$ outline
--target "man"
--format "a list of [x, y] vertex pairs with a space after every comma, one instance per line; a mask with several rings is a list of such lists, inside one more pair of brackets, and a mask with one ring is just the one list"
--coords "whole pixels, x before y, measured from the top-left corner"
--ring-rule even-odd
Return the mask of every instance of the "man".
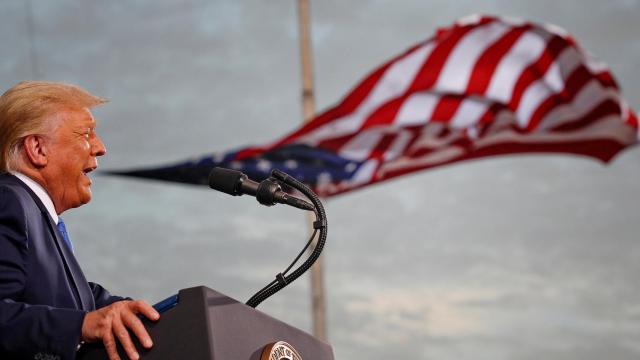
[[121, 344], [131, 360], [139, 358], [128, 332], [133, 332], [146, 349], [152, 346], [151, 340], [139, 318], [138, 313], [156, 321], [160, 315], [144, 301], [133, 301], [112, 295], [98, 284], [87, 282], [73, 254], [71, 245], [59, 215], [69, 209], [81, 206], [91, 200], [91, 181], [88, 174], [97, 168], [97, 157], [104, 155], [107, 150], [96, 132], [96, 122], [89, 109], [106, 101], [76, 86], [60, 83], [30, 81], [17, 84], [0, 97], [0, 359], [74, 359], [80, 343], [102, 341], [111, 359], [119, 359], [116, 349], [116, 341]]

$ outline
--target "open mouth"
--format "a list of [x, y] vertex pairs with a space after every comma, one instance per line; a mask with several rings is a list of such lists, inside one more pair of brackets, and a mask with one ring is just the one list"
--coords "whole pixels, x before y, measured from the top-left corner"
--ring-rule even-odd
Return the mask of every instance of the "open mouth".
[[94, 171], [97, 167], [90, 167], [83, 169], [83, 172], [86, 177], [90, 172]]

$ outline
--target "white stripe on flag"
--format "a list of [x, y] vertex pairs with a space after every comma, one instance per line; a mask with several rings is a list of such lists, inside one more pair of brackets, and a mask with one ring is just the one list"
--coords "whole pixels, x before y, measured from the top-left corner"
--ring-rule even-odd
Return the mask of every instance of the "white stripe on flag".
[[516, 112], [516, 122], [520, 128], [526, 128], [529, 123], [531, 116], [538, 107], [552, 92], [546, 85], [542, 79], [536, 81], [529, 86], [525, 91]]
[[374, 159], [371, 159], [367, 161], [358, 169], [349, 182], [349, 186], [354, 186], [367, 183], [372, 180], [377, 168], [378, 160]]
[[588, 126], [578, 128], [571, 131], [563, 132], [535, 132], [522, 134], [510, 130], [497, 133], [491, 136], [484, 137], [475, 142], [476, 148], [482, 148], [488, 146], [494, 146], [503, 143], [547, 143], [551, 144], [572, 141], [585, 141], [603, 139], [612, 140], [623, 145], [630, 145], [636, 142], [634, 131], [629, 127], [620, 127], [620, 117], [616, 115], [611, 115], [600, 119]]
[[448, 58], [438, 78], [435, 89], [442, 92], [450, 92], [458, 94], [464, 93], [466, 89], [475, 64], [484, 51], [511, 29], [509, 25], [499, 22], [493, 22], [479, 27], [466, 34], [455, 46]]
[[538, 80], [529, 86], [523, 95], [520, 105], [516, 113], [518, 126], [525, 128], [530, 123], [531, 117], [541, 104], [550, 97], [564, 90], [567, 78], [571, 75], [580, 63], [577, 52], [571, 48], [566, 48], [549, 67], [541, 79]]
[[487, 97], [497, 102], [504, 103], [509, 103], [512, 97], [515, 86], [524, 69], [538, 59], [545, 49], [547, 39], [539, 34], [531, 31], [527, 31], [521, 36], [499, 63], [492, 78], [489, 86], [486, 92]]
[[389, 148], [384, 154], [384, 161], [388, 161], [394, 159], [398, 157], [404, 153], [408, 144], [412, 137], [411, 132], [404, 130], [400, 130], [393, 142]]
[[461, 18], [456, 21], [455, 22], [456, 25], [461, 26], [466, 26], [479, 24], [483, 17], [479, 14], [472, 14]]
[[618, 92], [612, 88], [604, 88], [597, 79], [592, 79], [582, 87], [575, 97], [572, 102], [555, 107], [552, 111], [547, 114], [539, 125], [539, 129], [546, 129], [560, 125], [564, 122], [569, 121], [573, 121], [585, 116], [597, 106], [607, 99], [618, 100], [619, 96]]
[[440, 97], [432, 93], [426, 92], [420, 92], [411, 95], [405, 100], [397, 114], [394, 124], [401, 126], [409, 126], [422, 124], [428, 122], [435, 107], [440, 99]]
[[467, 97], [462, 102], [458, 108], [450, 124], [454, 128], [467, 128], [478, 123], [481, 116], [488, 110], [488, 104], [477, 97]]
[[544, 82], [553, 90], [553, 93], [558, 93], [564, 90], [567, 79], [576, 69], [580, 64], [580, 54], [573, 48], [565, 48], [562, 52], [551, 65], [543, 77]]
[[340, 156], [356, 161], [362, 161], [369, 158], [372, 150], [379, 142], [384, 134], [384, 129], [380, 127], [368, 129], [362, 131], [349, 140], [339, 151]]

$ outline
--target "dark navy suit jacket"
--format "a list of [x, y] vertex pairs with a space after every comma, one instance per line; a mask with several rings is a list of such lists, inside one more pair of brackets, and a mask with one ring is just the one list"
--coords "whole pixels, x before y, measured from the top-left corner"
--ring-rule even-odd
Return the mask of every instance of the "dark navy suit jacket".
[[108, 305], [124, 298], [113, 296], [99, 285], [87, 281], [73, 254], [64, 241], [53, 220], [40, 200], [27, 185], [14, 176], [0, 173], [0, 359], [74, 359], [80, 339], [82, 323], [86, 312]]

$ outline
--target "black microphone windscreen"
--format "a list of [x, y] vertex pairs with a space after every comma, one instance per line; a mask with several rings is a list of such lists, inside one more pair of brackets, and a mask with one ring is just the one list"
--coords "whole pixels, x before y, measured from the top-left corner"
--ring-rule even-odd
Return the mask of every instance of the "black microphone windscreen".
[[237, 190], [237, 185], [243, 175], [240, 171], [217, 167], [214, 167], [210, 173], [209, 178], [209, 185], [212, 189], [220, 191], [234, 196], [242, 194]]

